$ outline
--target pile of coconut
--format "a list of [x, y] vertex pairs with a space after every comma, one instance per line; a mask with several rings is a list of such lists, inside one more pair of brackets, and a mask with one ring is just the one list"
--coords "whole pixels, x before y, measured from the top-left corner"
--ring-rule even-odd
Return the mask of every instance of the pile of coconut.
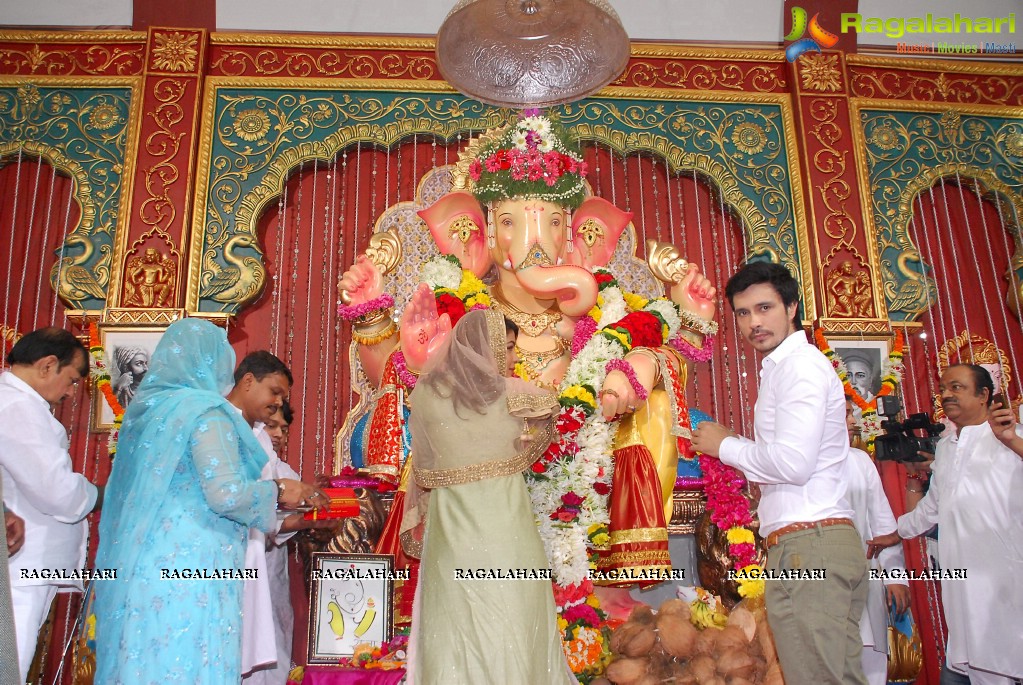
[[638, 606], [627, 620], [612, 633], [610, 645], [614, 656], [603, 678], [594, 681], [592, 685], [655, 685], [666, 683], [677, 685], [784, 685], [773, 641], [763, 609], [751, 611], [740, 603], [729, 613], [725, 625], [699, 628], [690, 620], [690, 604], [680, 599], [669, 599], [654, 613], [649, 606]]

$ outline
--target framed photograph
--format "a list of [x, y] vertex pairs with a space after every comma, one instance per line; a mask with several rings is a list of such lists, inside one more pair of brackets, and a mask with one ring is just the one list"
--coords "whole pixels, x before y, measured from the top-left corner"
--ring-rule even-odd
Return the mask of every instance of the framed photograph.
[[317, 552], [312, 554], [308, 639], [308, 664], [336, 664], [341, 657], [352, 657], [357, 644], [364, 643], [379, 645], [392, 638], [393, 592], [393, 555], [328, 553]]
[[[111, 379], [111, 388], [119, 403], [126, 409], [130, 404], [143, 378], [148, 371], [150, 359], [166, 327], [141, 327], [101, 326], [99, 330], [104, 359]], [[113, 426], [114, 412], [101, 391], [93, 387], [92, 431], [110, 430]]]
[[830, 344], [836, 355], [841, 358], [849, 372], [849, 382], [864, 400], [871, 401], [880, 390], [882, 362], [888, 357], [890, 341], [887, 337], [879, 339], [833, 339]]

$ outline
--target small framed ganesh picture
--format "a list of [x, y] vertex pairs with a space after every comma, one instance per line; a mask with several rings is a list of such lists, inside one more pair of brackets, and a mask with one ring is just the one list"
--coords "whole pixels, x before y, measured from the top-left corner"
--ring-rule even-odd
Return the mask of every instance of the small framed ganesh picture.
[[92, 431], [107, 431], [113, 428], [116, 414], [127, 409], [132, 401], [148, 371], [151, 358], [165, 330], [163, 326], [140, 327], [100, 326], [99, 331], [99, 340], [90, 342], [93, 356], [97, 354], [96, 343], [98, 342], [104, 373], [100, 375], [93, 386]]
[[308, 663], [337, 665], [340, 658], [354, 656], [357, 646], [364, 644], [378, 646], [392, 639], [393, 592], [394, 568], [393, 555], [317, 552], [312, 554], [311, 567], [311, 586], [308, 633]]

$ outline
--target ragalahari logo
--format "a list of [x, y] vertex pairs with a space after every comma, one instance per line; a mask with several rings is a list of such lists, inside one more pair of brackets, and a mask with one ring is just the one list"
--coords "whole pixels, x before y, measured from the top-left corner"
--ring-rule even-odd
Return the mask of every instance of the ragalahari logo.
[[[807, 13], [802, 7], [796, 6], [792, 8], [792, 27], [790, 33], [785, 37], [785, 41], [794, 41], [787, 47], [785, 52], [787, 61], [791, 63], [804, 53], [810, 51], [822, 52], [823, 48], [830, 48], [837, 44], [839, 37], [835, 34], [821, 27], [818, 20], [819, 14], [815, 14], [808, 22]], [[808, 37], [803, 36], [808, 32]]]

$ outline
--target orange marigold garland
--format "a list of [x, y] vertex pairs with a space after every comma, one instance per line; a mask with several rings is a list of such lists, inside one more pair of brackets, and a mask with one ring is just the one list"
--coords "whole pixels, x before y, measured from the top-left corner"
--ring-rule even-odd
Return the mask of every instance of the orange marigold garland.
[[125, 410], [120, 404], [112, 388], [111, 379], [106, 365], [97, 327], [95, 323], [90, 323], [89, 327], [90, 375], [94, 382], [94, 387], [101, 392], [114, 415], [113, 427], [109, 435], [108, 447], [111, 458], [115, 455], [117, 442]]
[[893, 347], [881, 369], [881, 388], [873, 400], [866, 401], [850, 383], [848, 371], [842, 359], [831, 347], [822, 329], [817, 328], [814, 333], [815, 343], [824, 355], [828, 358], [843, 384], [845, 394], [851, 397], [853, 402], [861, 411], [859, 426], [869, 451], [873, 451], [874, 438], [883, 432], [877, 412], [877, 398], [892, 395], [897, 389], [902, 380], [905, 339], [901, 331], [897, 330]]

